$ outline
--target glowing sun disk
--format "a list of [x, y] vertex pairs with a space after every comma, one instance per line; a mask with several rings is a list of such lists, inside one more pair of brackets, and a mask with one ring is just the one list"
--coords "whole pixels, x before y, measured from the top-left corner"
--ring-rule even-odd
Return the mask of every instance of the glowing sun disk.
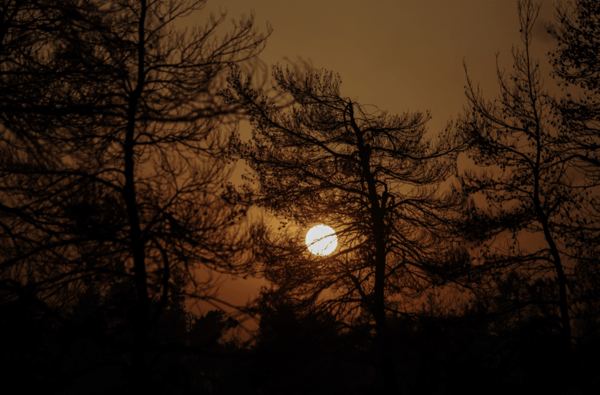
[[331, 254], [337, 248], [337, 237], [334, 230], [330, 227], [322, 224], [313, 227], [307, 232], [305, 242], [310, 252], [315, 255], [324, 256]]

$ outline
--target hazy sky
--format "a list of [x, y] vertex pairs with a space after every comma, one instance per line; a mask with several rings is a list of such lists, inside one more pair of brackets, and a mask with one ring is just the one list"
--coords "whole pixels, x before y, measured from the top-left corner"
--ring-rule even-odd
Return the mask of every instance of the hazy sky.
[[[495, 71], [496, 63], [495, 53], [499, 53], [500, 65], [508, 68], [512, 65], [511, 46], [520, 45], [517, 0], [287, 0], [209, 0], [206, 10], [194, 17], [195, 22], [204, 23], [207, 13], [227, 10], [228, 18], [238, 19], [241, 14], [254, 10], [257, 27], [266, 31], [267, 21], [274, 29], [260, 58], [269, 65], [300, 58], [311, 62], [313, 66], [338, 72], [342, 79], [342, 93], [363, 104], [371, 104], [393, 113], [429, 110], [433, 118], [428, 125], [432, 134], [444, 128], [449, 119], [456, 118], [466, 103], [464, 93], [465, 77], [463, 59], [467, 64], [473, 82], [480, 82], [487, 99], [493, 99], [497, 92]], [[542, 26], [554, 18], [554, 1], [543, 0], [534, 38], [534, 56], [539, 57], [544, 71], [549, 72], [546, 54], [554, 43]], [[245, 282], [239, 280], [223, 286], [221, 294], [231, 294], [233, 303], [241, 303], [256, 293], [257, 281]]]
[[[464, 93], [465, 77], [463, 59], [467, 62], [470, 74], [474, 81], [480, 81], [486, 92], [495, 93], [495, 54], [499, 51], [501, 63], [510, 67], [512, 45], [520, 43], [516, 0], [303, 0], [209, 0], [205, 12], [216, 12], [227, 9], [228, 17], [237, 18], [244, 13], [255, 12], [257, 27], [264, 29], [268, 21], [274, 30], [261, 57], [267, 64], [286, 63], [285, 58], [309, 60], [315, 68], [324, 68], [339, 73], [342, 79], [342, 93], [364, 104], [372, 104], [393, 113], [430, 110], [433, 119], [429, 126], [432, 131], [444, 127], [450, 117], [456, 117], [465, 103]], [[542, 26], [553, 18], [554, 1], [544, 0], [538, 21], [535, 53], [543, 63], [547, 63], [546, 54], [553, 42]]]

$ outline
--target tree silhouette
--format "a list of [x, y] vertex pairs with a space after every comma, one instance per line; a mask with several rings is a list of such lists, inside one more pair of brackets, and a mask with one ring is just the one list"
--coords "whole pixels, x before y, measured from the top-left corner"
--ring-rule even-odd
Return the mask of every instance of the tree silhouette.
[[555, 76], [562, 80], [563, 92], [570, 84], [581, 89], [577, 98], [568, 93], [562, 96], [556, 104], [562, 114], [565, 128], [568, 133], [569, 140], [565, 139], [564, 144], [574, 158], [579, 169], [585, 172], [589, 185], [599, 185], [600, 181], [600, 162], [598, 155], [600, 148], [598, 144], [598, 121], [600, 114], [599, 94], [600, 90], [600, 61], [597, 55], [600, 50], [600, 7], [596, 2], [589, 0], [568, 1], [568, 6], [558, 5], [556, 13], [557, 23], [549, 25], [549, 31], [558, 42], [558, 47], [550, 53]]
[[[245, 268], [249, 241], [244, 223], [245, 210], [224, 185], [231, 171], [222, 155], [227, 141], [225, 135], [235, 127], [237, 109], [222, 102], [215, 94], [225, 82], [223, 72], [227, 65], [251, 59], [262, 50], [266, 37], [255, 30], [252, 17], [244, 17], [220, 38], [215, 35], [226, 15], [211, 16], [205, 26], [186, 31], [174, 29], [173, 22], [203, 8], [206, 1], [164, 1], [129, 0], [100, 2], [3, 2], [2, 49], [1, 80], [3, 95], [0, 113], [2, 158], [0, 164], [0, 238], [3, 249], [0, 284], [5, 304], [25, 294], [34, 296], [44, 308], [63, 314], [71, 308], [78, 294], [90, 283], [104, 293], [114, 281], [130, 283], [135, 291], [131, 356], [132, 379], [139, 390], [149, 387], [146, 372], [150, 328], [158, 321], [164, 309], [151, 308], [152, 303], [167, 307], [173, 288], [173, 273], [176, 269], [185, 279], [185, 293], [196, 298], [215, 299], [214, 273], [237, 273]], [[42, 17], [50, 12], [52, 24]]]
[[600, 61], [597, 55], [600, 50], [600, 6], [594, 1], [580, 0], [557, 6], [556, 24], [549, 26], [549, 32], [558, 40], [558, 47], [550, 53], [554, 73], [553, 78], [558, 77], [564, 94], [552, 103], [561, 115], [560, 134], [561, 141], [570, 163], [581, 175], [578, 185], [582, 192], [581, 209], [570, 216], [570, 222], [564, 225], [568, 231], [577, 235], [573, 245], [578, 263], [578, 278], [575, 291], [581, 300], [588, 305], [584, 316], [596, 315], [595, 329], [585, 331], [588, 335], [599, 329], [600, 309], [593, 306], [600, 290], [598, 258], [600, 251], [598, 222], [600, 218], [600, 209], [597, 188], [600, 184], [600, 147], [598, 123], [600, 119]]
[[[574, 219], [586, 211], [585, 199], [577, 182], [578, 173], [571, 165], [569, 148], [565, 146], [559, 129], [560, 117], [553, 110], [553, 102], [545, 90], [538, 62], [531, 58], [530, 52], [533, 28], [540, 6], [528, 0], [518, 3], [522, 49], [513, 49], [513, 68], [511, 72], [497, 71], [500, 93], [499, 98], [492, 102], [485, 100], [481, 92], [468, 77], [466, 91], [469, 107], [458, 127], [472, 139], [473, 144], [468, 153], [478, 167], [465, 171], [461, 178], [464, 188], [473, 198], [466, 212], [468, 232], [480, 246], [478, 259], [493, 273], [488, 284], [511, 288], [504, 294], [504, 302], [495, 306], [510, 313], [512, 323], [518, 325], [521, 313], [531, 315], [526, 319], [533, 320], [545, 315], [546, 328], [550, 328], [554, 316], [560, 324], [561, 350], [556, 351], [567, 357], [565, 363], [567, 375], [578, 376], [571, 357], [573, 336], [571, 308], [576, 304], [577, 243], [579, 233], [571, 230], [583, 223]], [[484, 199], [487, 207], [481, 208]], [[481, 198], [477, 203], [476, 194]]]
[[[449, 186], [445, 191], [439, 186], [455, 173], [455, 157], [461, 144], [457, 136], [441, 135], [436, 143], [425, 137], [427, 116], [421, 113], [394, 115], [371, 110], [340, 94], [340, 78], [333, 73], [321, 70], [284, 70], [278, 66], [273, 68], [275, 96], [252, 89], [235, 68], [229, 79], [229, 89], [222, 93], [229, 104], [240, 104], [249, 116], [253, 129], [253, 139], [245, 144], [235, 135], [231, 142], [232, 156], [245, 160], [253, 171], [247, 178], [253, 183], [245, 185], [244, 192], [249, 201], [300, 227], [299, 232], [267, 232], [259, 242], [263, 245], [261, 263], [254, 269], [278, 286], [280, 293], [295, 304], [311, 303], [349, 321], [358, 319], [361, 312], [373, 320], [378, 339], [382, 372], [388, 392], [398, 392], [397, 374], [389, 347], [391, 342], [386, 331], [386, 314], [392, 311], [406, 313], [410, 297], [418, 295], [432, 283], [440, 280], [440, 267], [452, 264], [460, 266], [465, 255], [453, 246], [446, 229], [444, 219], [458, 199]], [[334, 228], [339, 239], [339, 249], [328, 257], [317, 257], [307, 252], [303, 238], [306, 227], [322, 222]]]
[[[558, 281], [562, 328], [565, 346], [570, 348], [571, 332], [569, 321], [565, 257], [560, 249], [561, 236], [555, 225], [565, 214], [567, 202], [575, 200], [568, 183], [567, 171], [561, 146], [557, 141], [547, 93], [543, 89], [538, 62], [530, 58], [529, 52], [532, 36], [532, 29], [540, 8], [529, 1], [521, 1], [519, 5], [519, 17], [524, 50], [513, 49], [514, 68], [510, 74], [497, 70], [501, 94], [496, 102], [487, 102], [468, 77], [466, 93], [470, 107], [459, 126], [466, 134], [472, 136], [473, 146], [467, 153], [481, 167], [486, 167], [488, 171], [474, 170], [465, 171], [461, 178], [466, 191], [471, 194], [482, 193], [488, 206], [486, 210], [478, 209], [474, 203], [471, 207], [471, 221], [484, 225], [488, 241], [508, 229], [512, 237], [503, 248], [495, 244], [496, 251], [491, 253], [488, 245], [482, 256], [489, 261], [496, 261], [498, 265], [518, 264], [520, 271], [556, 276]], [[537, 232], [544, 236], [545, 246], [532, 252], [520, 248], [516, 236], [518, 232]], [[478, 237], [482, 236], [481, 227], [475, 227]]]
[[253, 309], [260, 317], [258, 330], [252, 346], [247, 370], [251, 379], [245, 382], [264, 394], [299, 394], [308, 393], [321, 394], [336, 393], [355, 394], [367, 392], [372, 388], [372, 379], [377, 370], [370, 352], [374, 347], [364, 350], [371, 345], [364, 333], [369, 330], [364, 327], [351, 329], [336, 320], [332, 315], [325, 313], [311, 304], [300, 309], [294, 303], [280, 298], [279, 294], [263, 288]]

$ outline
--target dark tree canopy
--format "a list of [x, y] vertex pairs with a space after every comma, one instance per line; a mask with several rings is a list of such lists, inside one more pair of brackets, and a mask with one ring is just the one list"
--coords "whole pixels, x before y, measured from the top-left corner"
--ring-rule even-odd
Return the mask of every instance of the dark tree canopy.
[[557, 47], [550, 52], [551, 62], [554, 71], [553, 78], [558, 79], [563, 93], [552, 103], [561, 117], [560, 128], [560, 141], [570, 166], [581, 175], [574, 180], [581, 191], [582, 209], [570, 216], [572, 223], [568, 231], [577, 234], [577, 257], [587, 278], [581, 281], [597, 283], [600, 276], [597, 257], [600, 253], [599, 237], [600, 233], [600, 202], [597, 191], [600, 181], [600, 6], [597, 1], [577, 0], [558, 6], [556, 12], [556, 22], [549, 26], [549, 31], [557, 41]]
[[[500, 94], [495, 101], [488, 101], [467, 76], [466, 96], [470, 105], [458, 125], [473, 143], [467, 152], [476, 165], [460, 175], [464, 191], [470, 194], [471, 200], [465, 211], [465, 236], [476, 244], [474, 256], [485, 272], [487, 280], [478, 290], [486, 289], [496, 315], [507, 317], [499, 322], [499, 327], [515, 336], [527, 336], [533, 331], [548, 338], [561, 356], [558, 362], [563, 366], [563, 385], [586, 387], [587, 380], [574, 354], [590, 333], [577, 324], [599, 314], [594, 305], [594, 267], [598, 258], [588, 259], [596, 243], [591, 236], [594, 232], [594, 194], [587, 180], [587, 169], [581, 166], [581, 147], [576, 149], [578, 132], [569, 128], [569, 112], [557, 111], [557, 102], [546, 90], [538, 61], [531, 57], [532, 32], [541, 6], [530, 0], [525, 0], [518, 3], [522, 49], [513, 49], [513, 66], [511, 72], [497, 71]], [[533, 327], [543, 320], [546, 330], [542, 333]]]
[[[507, 275], [513, 267], [521, 275], [530, 279], [548, 276], [556, 278], [562, 329], [566, 348], [571, 346], [571, 329], [567, 286], [573, 273], [567, 264], [569, 256], [568, 236], [561, 227], [571, 212], [580, 209], [577, 191], [572, 188], [568, 164], [555, 127], [556, 119], [552, 112], [551, 102], [544, 88], [538, 62], [530, 57], [532, 30], [540, 8], [530, 1], [519, 2], [519, 14], [521, 26], [521, 38], [525, 49], [513, 49], [514, 68], [512, 72], [497, 71], [501, 92], [499, 99], [493, 102], [487, 101], [469, 78], [466, 93], [470, 107], [459, 126], [474, 142], [468, 153], [478, 167], [467, 171], [460, 177], [466, 192], [472, 194], [481, 193], [488, 207], [481, 209], [474, 202], [469, 208], [470, 221], [466, 225], [472, 233], [475, 240], [484, 241], [483, 260], [492, 267], [497, 266], [499, 276]], [[521, 244], [519, 239], [527, 233], [540, 234], [544, 241], [540, 248]], [[509, 234], [508, 240], [501, 241], [502, 236]]]
[[[549, 31], [557, 41], [558, 46], [550, 54], [554, 72], [554, 77], [558, 77], [565, 93], [556, 104], [563, 116], [566, 130], [564, 144], [577, 159], [576, 163], [587, 172], [588, 180], [592, 185], [598, 185], [600, 178], [599, 172], [600, 162], [598, 156], [600, 143], [599, 139], [600, 104], [600, 5], [594, 0], [574, 0], [558, 6], [556, 13], [556, 23], [549, 25]], [[574, 85], [574, 90], [567, 89]]]
[[[554, 98], [547, 93], [537, 60], [531, 58], [532, 32], [539, 8], [532, 0], [518, 1], [522, 48], [513, 49], [513, 69], [497, 72], [500, 95], [490, 102], [467, 76], [465, 114], [441, 132], [428, 130], [428, 112], [389, 113], [344, 95], [338, 74], [300, 64], [273, 68], [272, 90], [257, 86], [251, 77], [262, 64], [256, 60], [270, 34], [256, 31], [252, 14], [224, 27], [226, 14], [202, 17], [206, 0], [0, 0], [0, 334], [0, 391], [13, 387], [27, 393], [317, 394], [548, 393], [598, 393], [600, 365], [600, 325], [598, 108], [599, 6], [592, 0], [575, 0], [557, 5], [557, 23], [548, 28], [559, 43], [550, 58], [565, 93]], [[257, 276], [270, 282], [255, 300], [237, 310], [254, 316], [259, 327], [241, 339], [239, 316], [218, 309], [197, 314], [193, 301], [226, 305], [218, 283], [230, 276]], [[338, 248], [329, 256], [311, 255], [304, 242], [307, 229], [321, 223], [336, 229]], [[236, 159], [249, 165], [243, 187], [227, 183]], [[184, 31], [176, 27], [180, 20], [197, 15], [206, 23]], [[247, 115], [253, 130], [248, 142], [238, 132], [238, 121]], [[257, 209], [269, 220], [252, 226], [246, 212]], [[467, 165], [460, 173], [456, 162]]]
[[[252, 15], [234, 23], [229, 32], [219, 37], [216, 33], [226, 16], [210, 17], [205, 25], [182, 31], [173, 26], [177, 20], [202, 9], [207, 1], [151, 1], [141, 0], [51, 2], [33, 1], [2, 2], [0, 85], [3, 95], [0, 105], [0, 242], [4, 252], [0, 260], [0, 289], [7, 304], [26, 295], [63, 317], [80, 293], [92, 285], [105, 293], [114, 282], [128, 282], [135, 291], [131, 366], [135, 384], [141, 389], [148, 386], [145, 370], [153, 364], [146, 356], [151, 329], [164, 311], [151, 306], [168, 306], [169, 300], [184, 292], [195, 298], [213, 300], [217, 297], [213, 273], [239, 273], [245, 268], [250, 249], [244, 209], [225, 186], [231, 170], [223, 156], [228, 134], [235, 129], [237, 108], [225, 104], [216, 94], [224, 86], [226, 65], [251, 60], [262, 50], [267, 35], [257, 32]], [[185, 286], [175, 293], [174, 272], [184, 279]]]
[[[37, 59], [23, 59], [24, 63], [4, 62], [2, 83], [15, 97], [7, 97], [24, 110], [2, 106], [2, 220], [7, 251], [3, 267], [22, 267], [46, 260], [63, 277], [86, 275], [85, 266], [104, 265], [108, 273], [129, 261], [140, 271], [145, 260], [156, 284], [167, 266], [197, 263], [215, 270], [233, 270], [232, 257], [241, 252], [242, 244], [237, 245], [233, 227], [243, 213], [241, 207], [227, 203], [228, 190], [223, 187], [230, 170], [221, 154], [226, 144], [226, 134], [235, 127], [235, 109], [219, 101], [215, 94], [225, 79], [221, 73], [227, 63], [244, 61], [253, 57], [261, 50], [265, 38], [254, 30], [252, 18], [242, 19], [227, 36], [218, 39], [214, 33], [225, 17], [211, 18], [206, 26], [183, 32], [172, 28], [176, 19], [201, 9], [205, 2], [89, 2], [77, 9], [57, 7], [61, 22], [67, 26], [36, 53], [48, 62], [40, 64]], [[32, 68], [49, 79], [38, 81], [36, 86], [9, 89], [14, 82], [26, 80]], [[7, 24], [9, 32], [20, 33], [20, 24]], [[30, 15], [15, 6], [16, 19]], [[61, 70], [49, 69], [54, 64], [60, 64]]]
[[[245, 160], [252, 169], [244, 190], [251, 202], [301, 228], [296, 234], [274, 234], [266, 236], [261, 265], [256, 269], [292, 299], [314, 302], [323, 297], [319, 306], [351, 320], [366, 311], [374, 321], [380, 336], [385, 330], [386, 314], [390, 312], [406, 313], [408, 300], [442, 278], [440, 268], [445, 264], [460, 264], [463, 254], [453, 246], [445, 221], [459, 199], [450, 185], [442, 186], [455, 172], [455, 159], [462, 142], [457, 137], [446, 134], [434, 140], [426, 136], [427, 115], [420, 113], [396, 115], [369, 109], [342, 95], [340, 91], [340, 78], [332, 72], [321, 70], [284, 70], [278, 66], [273, 69], [275, 100], [252, 88], [235, 69], [230, 78], [230, 88], [223, 93], [228, 103], [242, 105], [249, 116], [253, 129], [253, 137], [247, 144], [236, 137], [231, 141], [232, 155]], [[304, 246], [304, 234], [308, 226], [324, 223], [334, 228], [339, 239], [338, 250], [326, 259], [312, 256]]]

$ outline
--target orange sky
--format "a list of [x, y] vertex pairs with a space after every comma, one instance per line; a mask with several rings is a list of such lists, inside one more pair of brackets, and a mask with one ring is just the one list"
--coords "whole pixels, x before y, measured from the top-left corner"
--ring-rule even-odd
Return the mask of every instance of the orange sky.
[[[209, 13], [227, 9], [228, 18], [239, 19], [240, 15], [254, 10], [258, 29], [265, 31], [268, 21], [274, 29], [260, 58], [268, 65], [302, 58], [317, 68], [324, 68], [338, 72], [342, 79], [342, 93], [364, 104], [373, 104], [392, 113], [429, 110], [433, 118], [428, 125], [431, 133], [442, 130], [451, 118], [456, 118], [466, 103], [464, 93], [465, 77], [463, 59], [467, 64], [473, 82], [480, 82], [487, 99], [493, 99], [498, 91], [495, 76], [496, 52], [500, 55], [500, 66], [510, 67], [512, 63], [511, 46], [520, 45], [517, 12], [517, 0], [312, 0], [209, 0], [206, 9], [191, 18], [190, 22], [203, 24]], [[536, 27], [533, 55], [539, 58], [544, 72], [549, 72], [546, 53], [555, 43], [542, 27], [553, 19], [555, 1], [542, 0], [542, 8]], [[258, 281], [238, 280], [224, 285], [220, 293], [233, 303], [242, 303], [256, 295]], [[549, 86], [552, 80], [548, 78], [546, 82]]]
[[[268, 21], [273, 26], [273, 32], [260, 58], [269, 65], [300, 57], [311, 62], [316, 68], [324, 68], [338, 72], [342, 78], [342, 93], [364, 104], [372, 104], [394, 113], [429, 110], [434, 117], [429, 126], [432, 131], [442, 129], [450, 117], [456, 117], [465, 103], [463, 88], [465, 81], [463, 58], [467, 63], [472, 80], [481, 82], [485, 92], [495, 93], [495, 54], [499, 51], [501, 63], [511, 65], [511, 45], [520, 43], [516, 0], [303, 0], [209, 0], [206, 9], [194, 19], [200, 23], [206, 12], [218, 12], [219, 8], [226, 9], [229, 17], [238, 19], [241, 14], [254, 10], [258, 27], [264, 29]], [[542, 25], [553, 19], [554, 1], [543, 0], [534, 43], [536, 56], [541, 58], [542, 63], [547, 63], [546, 53], [554, 42], [544, 30]]]

